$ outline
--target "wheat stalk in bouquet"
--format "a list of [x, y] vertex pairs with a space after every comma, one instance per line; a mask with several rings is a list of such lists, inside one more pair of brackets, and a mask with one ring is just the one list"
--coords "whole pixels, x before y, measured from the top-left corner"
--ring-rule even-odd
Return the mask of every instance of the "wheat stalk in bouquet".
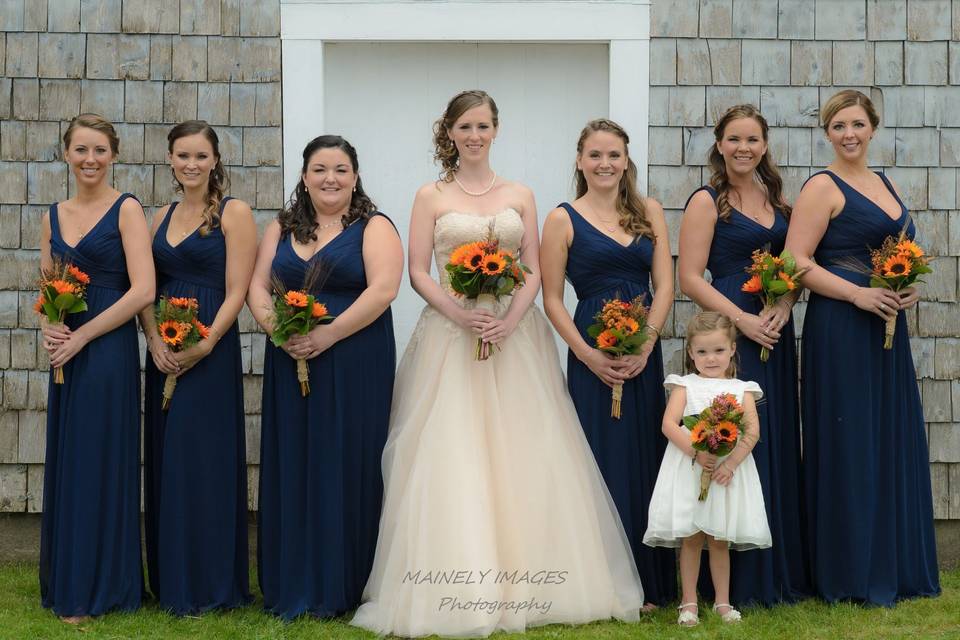
[[[90, 276], [71, 263], [55, 258], [50, 269], [42, 269], [38, 286], [40, 295], [34, 305], [35, 312], [46, 317], [51, 324], [62, 324], [67, 314], [86, 311], [88, 307], [85, 300], [86, 288], [90, 283]], [[63, 384], [64, 380], [62, 366], [56, 366], [53, 373], [54, 384]]]
[[[638, 354], [649, 337], [647, 330], [647, 320], [649, 308], [643, 304], [644, 296], [640, 295], [628, 302], [617, 298], [605, 301], [603, 306], [594, 317], [594, 323], [587, 327], [587, 334], [596, 340], [595, 349], [618, 356]], [[612, 389], [611, 417], [618, 419], [621, 417], [621, 404], [624, 384], [618, 382]]]

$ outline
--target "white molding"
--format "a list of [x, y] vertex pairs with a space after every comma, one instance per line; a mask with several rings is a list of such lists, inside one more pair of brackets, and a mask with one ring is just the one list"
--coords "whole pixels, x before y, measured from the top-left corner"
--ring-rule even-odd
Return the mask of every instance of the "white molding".
[[302, 148], [308, 140], [324, 131], [324, 89], [323, 42], [379, 41], [384, 42], [604, 42], [609, 44], [609, 116], [625, 127], [631, 137], [631, 154], [638, 167], [641, 185], [645, 189], [648, 132], [649, 86], [649, 0], [565, 1], [479, 1], [329, 2], [318, 0], [281, 0], [284, 191], [288, 196], [298, 180]]

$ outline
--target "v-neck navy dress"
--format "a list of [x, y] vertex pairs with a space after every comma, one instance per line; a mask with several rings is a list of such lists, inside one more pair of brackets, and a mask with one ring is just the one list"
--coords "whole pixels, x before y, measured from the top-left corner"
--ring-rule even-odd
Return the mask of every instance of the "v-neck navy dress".
[[[811, 293], [804, 323], [801, 386], [806, 499], [813, 582], [818, 594], [827, 601], [847, 600], [889, 606], [904, 598], [937, 595], [940, 591], [935, 542], [928, 451], [924, 421], [904, 312], [899, 312], [892, 350], [883, 349], [885, 322], [877, 315], [861, 310], [851, 303]], [[900, 204], [902, 214], [896, 220], [833, 173], [824, 171], [835, 183], [845, 198], [844, 208], [830, 222], [814, 254], [817, 264], [839, 277], [862, 287], [868, 284], [868, 276], [843, 267], [838, 261], [852, 258], [869, 266], [869, 248], [879, 248], [886, 237], [898, 235], [909, 213], [883, 174], [878, 174]], [[912, 239], [916, 230], [910, 221], [906, 232]]]
[[[645, 368], [638, 376], [624, 383], [620, 419], [610, 418], [611, 389], [569, 350], [567, 361], [568, 388], [586, 436], [617, 509], [633, 552], [646, 600], [662, 606], [671, 603], [677, 596], [675, 560], [673, 550], [644, 546], [643, 536], [647, 528], [648, 508], [666, 445], [661, 426], [665, 403], [662, 354], [659, 340], [650, 355]], [[642, 236], [625, 247], [591, 225], [569, 203], [562, 203], [573, 226], [574, 236], [568, 251], [566, 276], [575, 289], [578, 301], [573, 320], [585, 341], [594, 345], [586, 330], [606, 301], [615, 298], [627, 300], [644, 294], [646, 305], [651, 304], [650, 273], [653, 257], [653, 242]]]
[[[266, 340], [263, 387], [258, 550], [259, 579], [266, 610], [289, 620], [305, 612], [320, 617], [337, 616], [357, 607], [372, 566], [382, 503], [381, 458], [387, 435], [396, 363], [395, 342], [390, 308], [373, 322], [308, 361], [310, 394], [302, 398], [296, 372], [296, 361]], [[343, 313], [367, 288], [362, 252], [366, 219], [349, 225], [309, 260], [302, 259], [291, 246], [292, 233], [279, 241], [271, 269], [287, 289], [302, 289], [308, 265], [319, 260], [326, 275], [316, 296], [333, 316]]]
[[[806, 539], [806, 521], [802, 495], [802, 481], [797, 363], [794, 323], [792, 317], [780, 330], [781, 337], [765, 363], [760, 360], [760, 345], [741, 334], [737, 341], [738, 378], [758, 382], [765, 396], [756, 406], [762, 435], [752, 451], [760, 477], [773, 544], [771, 548], [731, 553], [730, 599], [735, 605], [756, 604], [771, 605], [783, 602], [794, 602], [811, 595]], [[742, 291], [754, 251], [766, 249], [778, 256], [784, 247], [789, 222], [780, 210], [775, 211], [774, 223], [769, 229], [734, 208], [727, 219], [716, 222], [707, 262], [712, 286], [745, 312], [759, 314], [764, 306], [760, 297]], [[701, 581], [701, 592], [713, 594], [712, 583]], [[717, 192], [706, 185], [693, 194], [705, 189], [716, 202]], [[708, 563], [702, 562], [703, 573], [709, 574]]]
[[[208, 355], [179, 377], [168, 411], [162, 410], [162, 396], [166, 375], [158, 370], [148, 352], [145, 367], [145, 514], [149, 585], [161, 608], [179, 615], [195, 614], [212, 609], [237, 607], [249, 602], [246, 449], [241, 350], [238, 327], [235, 321]], [[209, 327], [224, 301], [226, 292], [226, 242], [219, 224], [202, 237], [197, 229], [173, 247], [166, 238], [170, 220], [177, 203], [172, 203], [154, 237], [152, 246], [158, 280], [157, 295], [197, 298], [199, 320]], [[223, 198], [220, 208], [221, 215], [229, 198]]]
[[[112, 610], [133, 611], [140, 606], [143, 587], [140, 545], [140, 388], [138, 344], [136, 322], [132, 319], [91, 341], [63, 367], [64, 384], [54, 384], [51, 374], [48, 391], [47, 428], [40, 558], [40, 581], [42, 604], [61, 616], [99, 615]], [[119, 224], [121, 203], [133, 195], [124, 192], [74, 248], [64, 242], [61, 233], [57, 203], [50, 207], [51, 254], [84, 270], [91, 280], [85, 291], [88, 311], [66, 315], [66, 325], [75, 330], [116, 303], [130, 287]]]

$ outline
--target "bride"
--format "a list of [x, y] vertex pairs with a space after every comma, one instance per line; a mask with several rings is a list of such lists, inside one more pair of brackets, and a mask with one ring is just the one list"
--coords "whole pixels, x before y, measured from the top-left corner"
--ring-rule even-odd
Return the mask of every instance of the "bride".
[[[579, 424], [560, 372], [555, 342], [544, 315], [532, 304], [539, 286], [537, 219], [533, 195], [526, 186], [499, 177], [489, 166], [489, 151], [497, 135], [498, 111], [493, 99], [483, 91], [465, 91], [453, 97], [435, 128], [435, 157], [443, 167], [441, 180], [423, 186], [415, 196], [409, 238], [409, 263], [412, 286], [427, 302], [397, 373], [388, 440], [383, 455], [385, 499], [373, 569], [352, 624], [380, 633], [402, 635], [486, 636], [497, 630], [522, 631], [529, 626], [606, 619], [637, 620], [643, 599], [639, 576], [619, 518]], [[451, 295], [443, 266], [456, 246], [484, 239], [489, 229], [534, 272], [514, 296], [501, 298], [493, 313]], [[475, 359], [477, 336], [490, 346], [490, 358], [481, 362]], [[436, 259], [440, 283], [430, 277], [431, 258]]]

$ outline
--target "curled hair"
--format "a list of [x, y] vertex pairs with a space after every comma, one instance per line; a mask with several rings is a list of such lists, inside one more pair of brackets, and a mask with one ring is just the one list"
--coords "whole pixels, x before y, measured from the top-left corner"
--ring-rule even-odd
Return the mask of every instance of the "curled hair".
[[[211, 145], [216, 162], [209, 176], [204, 208], [202, 212], [203, 222], [199, 229], [199, 235], [205, 236], [220, 224], [220, 205], [230, 182], [222, 162], [219, 147], [219, 139], [215, 131], [205, 120], [189, 120], [174, 126], [168, 133], [168, 152], [172, 154], [175, 141], [183, 137], [199, 134], [203, 135]], [[174, 174], [174, 180], [177, 192], [183, 193], [183, 186]]]
[[440, 163], [441, 168], [440, 177], [443, 182], [451, 182], [459, 162], [459, 153], [448, 133], [456, 121], [468, 110], [485, 104], [489, 106], [492, 113], [492, 125], [497, 128], [499, 124], [498, 108], [492, 97], [482, 90], [467, 90], [459, 93], [450, 100], [442, 116], [436, 120], [433, 127], [435, 148], [434, 155], [434, 160]]
[[853, 106], [861, 106], [866, 113], [871, 126], [875, 129], [879, 126], [880, 122], [876, 109], [871, 99], [860, 91], [848, 89], [839, 92], [831, 97], [820, 110], [821, 125], [825, 132], [828, 131], [829, 124], [840, 110]]
[[[686, 329], [687, 348], [686, 353], [686, 367], [688, 372], [697, 372], [693, 359], [690, 353], [691, 341], [693, 337], [719, 330], [724, 332], [732, 344], [736, 342], [737, 330], [733, 321], [728, 317], [720, 313], [712, 311], [700, 311], [689, 319]], [[737, 372], [736, 355], [735, 353], [725, 373], [729, 377], [736, 377]]]
[[[765, 190], [768, 202], [775, 210], [779, 210], [789, 219], [792, 209], [783, 196], [783, 182], [776, 164], [772, 158], [768, 148], [763, 155], [755, 171], [755, 178]], [[708, 184], [717, 192], [716, 204], [719, 219], [727, 221], [733, 208], [729, 201], [730, 183], [725, 161], [715, 143], [708, 152], [708, 160], [712, 173]], [[745, 118], [753, 119], [760, 125], [763, 141], [768, 144], [769, 128], [766, 120], [756, 107], [748, 103], [730, 107], [719, 119], [714, 128], [715, 139], [717, 143], [722, 141], [727, 126], [734, 120]]]
[[357, 177], [348, 212], [342, 216], [341, 221], [344, 229], [357, 219], [368, 219], [372, 213], [376, 211], [376, 206], [365, 192], [359, 174], [359, 165], [356, 150], [347, 140], [337, 135], [322, 135], [311, 140], [303, 150], [303, 162], [300, 178], [288, 202], [278, 217], [282, 238], [291, 232], [298, 242], [304, 244], [317, 240], [316, 229], [319, 225], [316, 221], [316, 213], [302, 177], [307, 171], [310, 159], [319, 149], [334, 148], [341, 150], [348, 156], [353, 170]]
[[101, 115], [94, 113], [83, 113], [73, 118], [64, 133], [62, 137], [65, 147], [69, 147], [72, 136], [77, 129], [82, 128], [89, 128], [104, 134], [108, 139], [113, 156], [119, 155], [119, 137], [113, 124]]
[[[582, 130], [577, 143], [577, 157], [582, 155], [585, 143], [591, 134], [602, 131], [610, 133], [622, 139], [627, 160], [627, 167], [619, 182], [616, 203], [620, 226], [629, 234], [638, 238], [642, 236], [648, 237], [655, 243], [656, 237], [648, 218], [644, 199], [637, 188], [637, 168], [628, 153], [629, 136], [621, 126], [611, 120], [602, 118], [589, 121]], [[575, 166], [574, 180], [576, 199], [587, 193], [588, 187], [585, 177], [580, 168]]]

